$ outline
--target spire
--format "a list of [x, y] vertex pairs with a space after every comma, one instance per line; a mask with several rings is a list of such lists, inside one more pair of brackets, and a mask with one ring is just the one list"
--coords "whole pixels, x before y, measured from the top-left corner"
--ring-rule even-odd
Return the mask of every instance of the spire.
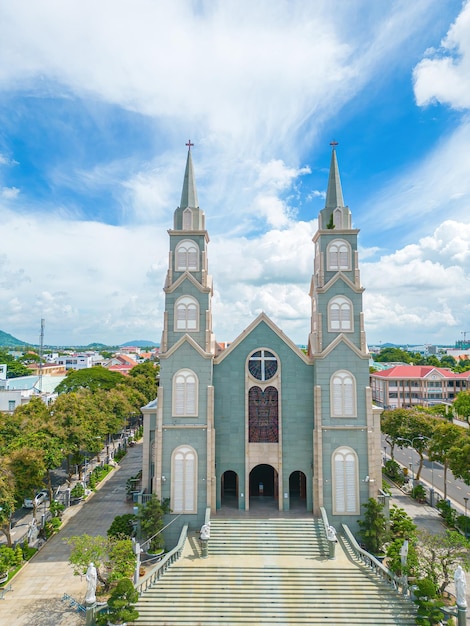
[[191, 152], [191, 148], [194, 144], [189, 140], [187, 144], [188, 148], [188, 152], [185, 172], [182, 193], [181, 197], [180, 208], [184, 209], [188, 207], [193, 208], [198, 208], [198, 201], [195, 180]]
[[332, 153], [330, 166], [329, 177], [326, 199], [325, 208], [329, 208], [334, 209], [338, 207], [344, 207], [344, 203], [339, 172], [339, 171], [335, 147], [339, 144], [334, 141], [329, 144], [332, 146]]

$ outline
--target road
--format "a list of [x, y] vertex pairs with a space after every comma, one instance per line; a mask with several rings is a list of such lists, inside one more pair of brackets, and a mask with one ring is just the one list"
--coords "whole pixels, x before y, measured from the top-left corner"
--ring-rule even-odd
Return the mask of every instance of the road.
[[[465, 498], [468, 499], [467, 513], [470, 514], [470, 486], [465, 484], [462, 480], [455, 478], [449, 468], [447, 471], [447, 497], [451, 499], [461, 514], [465, 514]], [[421, 474], [421, 478], [430, 485], [443, 497], [444, 492], [444, 467], [439, 463], [429, 461], [425, 456], [423, 467]], [[416, 476], [419, 465], [419, 457], [418, 453], [410, 448], [401, 449], [395, 446], [394, 453], [395, 460], [404, 466], [410, 468], [410, 475]], [[383, 449], [386, 453], [386, 458], [390, 459], [390, 447], [383, 438], [382, 444]]]

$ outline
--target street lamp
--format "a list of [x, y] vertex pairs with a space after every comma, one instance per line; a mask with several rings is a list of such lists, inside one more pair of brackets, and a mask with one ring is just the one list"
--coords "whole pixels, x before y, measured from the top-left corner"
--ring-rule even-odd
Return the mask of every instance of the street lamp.
[[467, 517], [467, 506], [469, 498], [467, 497], [462, 498], [464, 499], [465, 507], [465, 517]]
[[[420, 435], [410, 439], [412, 440], [405, 438], [401, 437], [397, 438], [397, 441], [404, 441], [410, 444], [410, 445], [413, 451], [414, 449], [414, 442], [417, 440], [421, 440], [428, 439], [430, 438]], [[411, 479], [411, 484], [413, 488], [414, 486], [414, 481], [413, 460], [413, 452], [411, 452], [411, 462], [410, 467], [412, 476]]]

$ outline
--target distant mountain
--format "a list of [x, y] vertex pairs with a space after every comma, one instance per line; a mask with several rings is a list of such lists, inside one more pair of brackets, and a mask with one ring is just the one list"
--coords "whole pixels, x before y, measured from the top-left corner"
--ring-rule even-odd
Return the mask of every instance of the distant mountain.
[[31, 345], [16, 338], [11, 335], [0, 330], [0, 347], [7, 347], [11, 348], [16, 347], [25, 347]]
[[159, 347], [159, 344], [149, 340], [133, 340], [135, 341], [131, 341], [121, 344], [120, 348], [121, 347], [137, 347], [141, 348], [146, 347]]

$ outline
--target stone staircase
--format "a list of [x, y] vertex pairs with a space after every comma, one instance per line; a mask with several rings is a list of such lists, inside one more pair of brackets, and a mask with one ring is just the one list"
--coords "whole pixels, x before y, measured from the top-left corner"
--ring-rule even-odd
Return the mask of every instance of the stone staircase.
[[370, 572], [354, 562], [338, 543], [336, 560], [328, 560], [326, 540], [322, 522], [310, 519], [214, 519], [211, 523], [211, 536], [208, 559], [201, 559], [197, 536], [190, 535], [183, 555], [153, 587], [142, 595], [137, 606], [140, 615], [137, 626], [163, 626], [236, 625], [241, 624], [294, 626], [304, 624], [314, 625], [321, 624], [360, 626], [410, 626], [415, 624], [414, 606], [397, 595]]

